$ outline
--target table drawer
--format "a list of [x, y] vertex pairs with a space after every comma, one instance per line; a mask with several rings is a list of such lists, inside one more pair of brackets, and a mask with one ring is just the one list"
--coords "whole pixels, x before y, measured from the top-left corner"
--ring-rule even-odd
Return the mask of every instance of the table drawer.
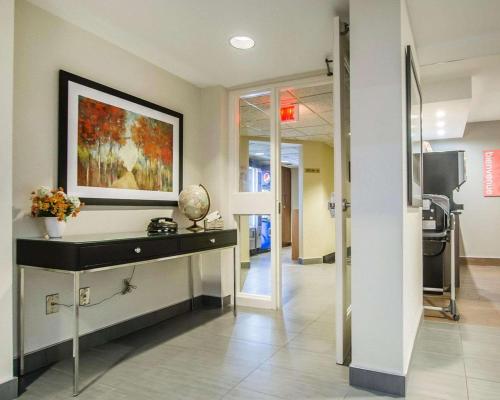
[[87, 269], [91, 267], [110, 265], [116, 265], [122, 263], [126, 263], [170, 256], [178, 253], [177, 238], [167, 238], [159, 240], [134, 241], [119, 243], [112, 243], [100, 245], [91, 245], [80, 248], [80, 260], [82, 269]]
[[236, 236], [236, 231], [227, 231], [219, 232], [215, 231], [210, 233], [204, 233], [201, 235], [197, 235], [190, 237], [184, 237], [179, 239], [179, 245], [181, 252], [188, 251], [196, 251], [201, 249], [206, 250], [212, 248], [217, 248], [235, 245], [237, 241]]

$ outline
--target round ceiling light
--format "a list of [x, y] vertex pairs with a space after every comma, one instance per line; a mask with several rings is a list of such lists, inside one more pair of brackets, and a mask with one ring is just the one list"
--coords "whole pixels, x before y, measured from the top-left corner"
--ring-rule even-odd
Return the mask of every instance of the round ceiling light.
[[255, 44], [255, 42], [252, 38], [245, 36], [232, 36], [229, 41], [231, 45], [235, 48], [245, 50], [252, 48]]

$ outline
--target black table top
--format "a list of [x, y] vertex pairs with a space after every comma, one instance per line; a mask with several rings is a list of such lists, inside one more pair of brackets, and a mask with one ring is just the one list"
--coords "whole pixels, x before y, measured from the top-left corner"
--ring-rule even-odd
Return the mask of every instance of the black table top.
[[113, 241], [137, 240], [158, 239], [170, 237], [180, 237], [200, 235], [207, 235], [222, 232], [234, 231], [236, 229], [210, 230], [207, 231], [203, 230], [195, 232], [183, 228], [174, 233], [149, 234], [145, 231], [110, 233], [86, 234], [69, 235], [59, 238], [29, 237], [23, 238], [18, 238], [18, 240], [23, 241], [27, 240], [32, 241], [46, 241], [73, 244], [87, 244], [101, 242]]

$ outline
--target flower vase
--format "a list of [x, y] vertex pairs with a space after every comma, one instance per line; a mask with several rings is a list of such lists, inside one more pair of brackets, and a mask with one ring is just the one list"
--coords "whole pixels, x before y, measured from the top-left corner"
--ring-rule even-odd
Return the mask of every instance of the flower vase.
[[52, 238], [60, 238], [63, 236], [66, 226], [66, 221], [61, 221], [56, 218], [58, 217], [45, 217], [44, 220], [46, 231], [49, 237]]

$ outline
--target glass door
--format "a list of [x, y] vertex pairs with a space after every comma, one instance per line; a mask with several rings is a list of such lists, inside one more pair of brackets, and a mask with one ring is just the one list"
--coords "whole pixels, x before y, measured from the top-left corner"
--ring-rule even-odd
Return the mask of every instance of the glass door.
[[276, 136], [276, 121], [275, 90], [271, 89], [235, 92], [231, 94], [231, 116], [233, 137], [232, 150], [232, 165], [235, 171], [231, 204], [239, 234], [239, 264], [237, 268], [237, 295], [239, 304], [249, 306], [275, 309], [279, 307], [279, 244], [280, 230], [278, 217], [279, 205], [277, 198], [280, 192], [279, 185], [280, 174], [276, 167], [276, 162], [279, 152], [279, 140]]

